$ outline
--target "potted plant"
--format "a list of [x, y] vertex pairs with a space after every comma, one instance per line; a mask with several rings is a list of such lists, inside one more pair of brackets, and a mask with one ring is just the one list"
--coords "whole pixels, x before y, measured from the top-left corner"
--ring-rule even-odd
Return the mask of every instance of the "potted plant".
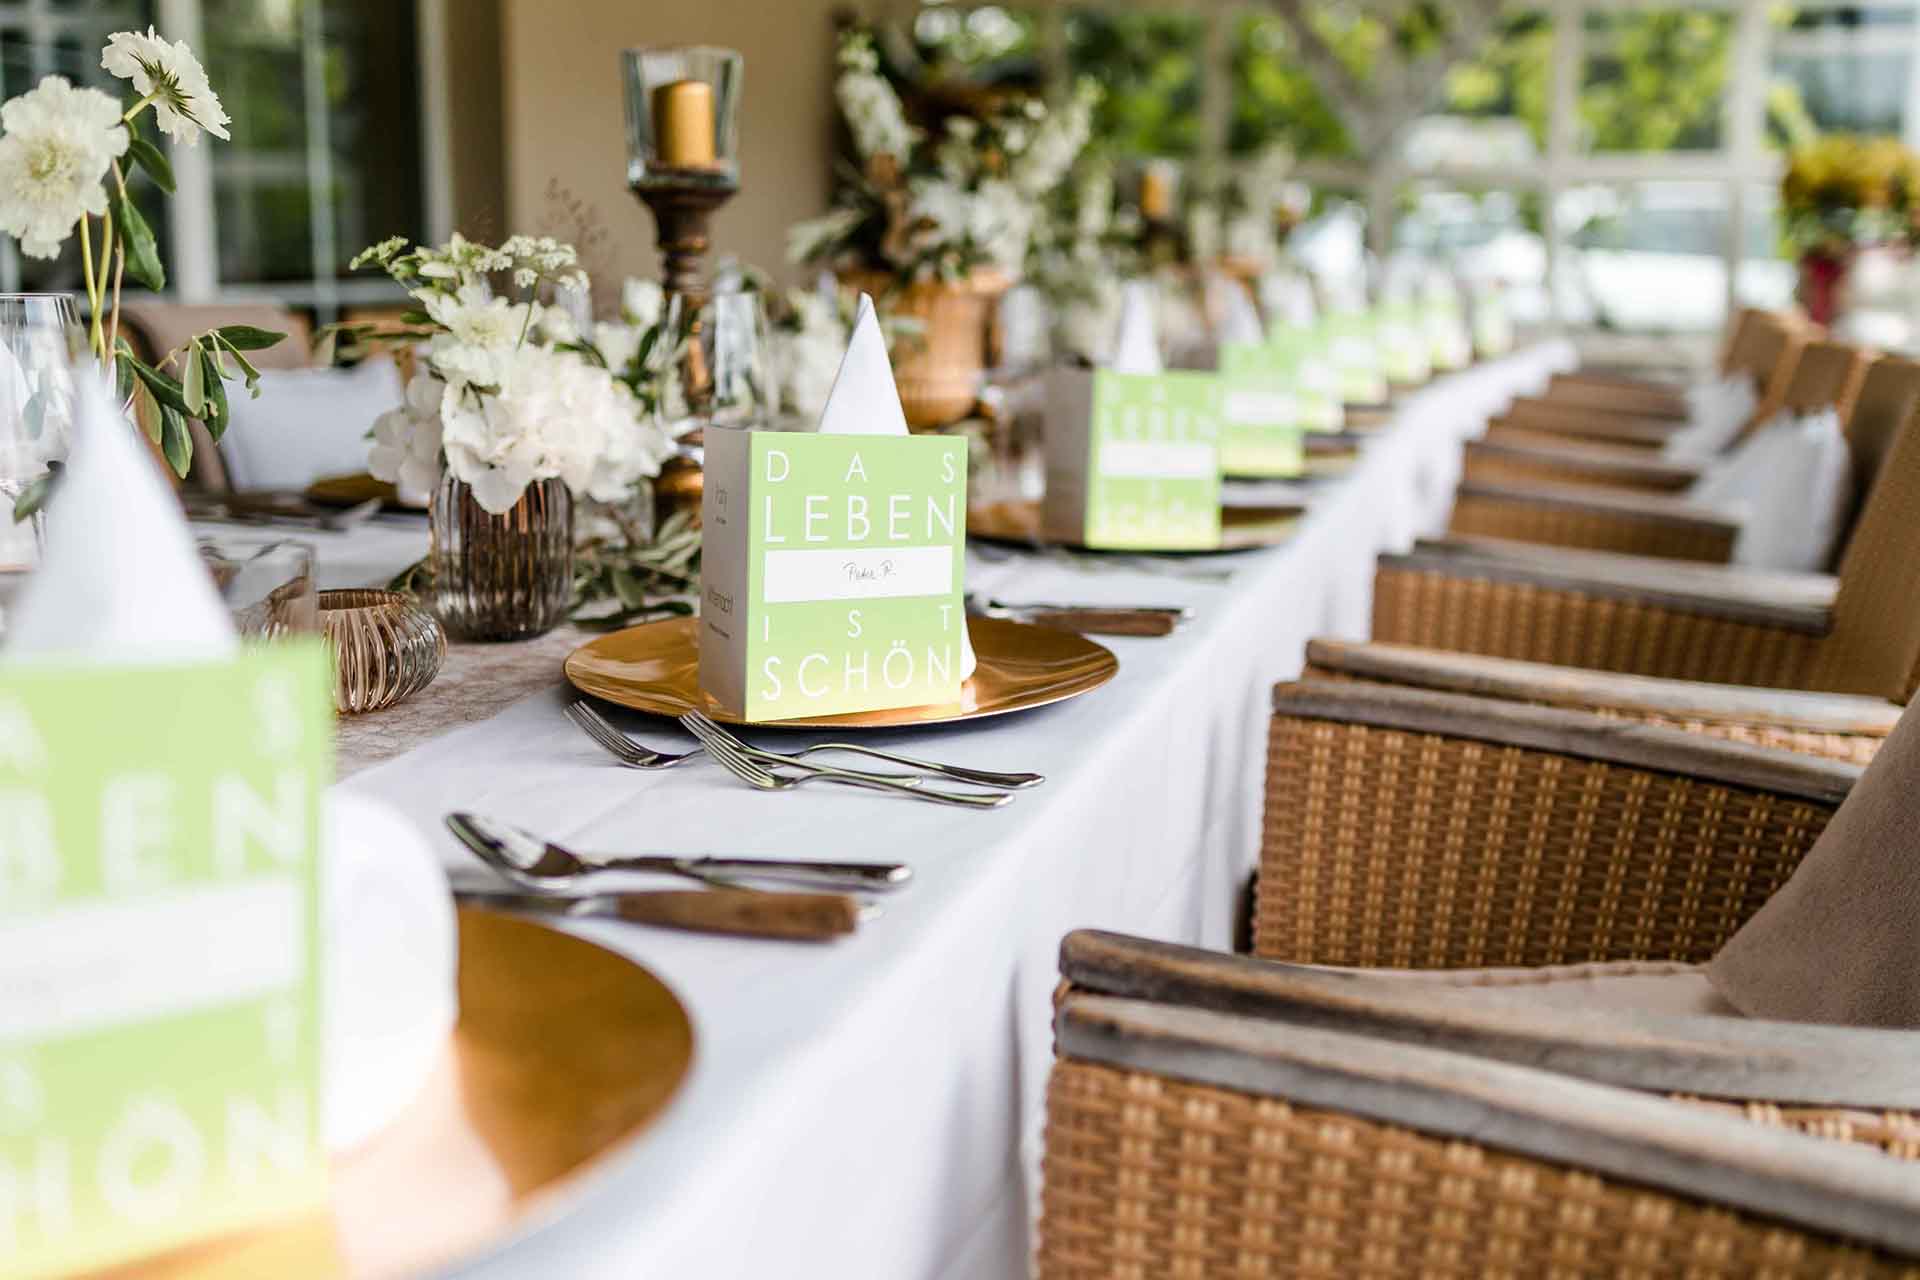
[[1916, 237], [1916, 216], [1920, 214], [1920, 157], [1896, 139], [1832, 135], [1791, 150], [1781, 185], [1781, 213], [1786, 245], [1799, 261], [1801, 302], [1814, 322], [1829, 325], [1839, 314], [1848, 277], [1863, 251], [1909, 247]]
[[1064, 178], [1090, 133], [1093, 89], [1082, 86], [1057, 110], [1029, 96], [995, 101], [975, 114], [955, 114], [932, 133], [909, 123], [897, 92], [883, 75], [869, 35], [856, 30], [842, 39], [836, 97], [851, 134], [861, 168], [847, 177], [832, 211], [791, 229], [789, 250], [792, 260], [829, 266], [847, 283], [886, 300], [892, 313], [920, 324], [921, 342], [896, 360], [895, 373], [908, 423], [917, 430], [944, 426], [964, 416], [975, 403], [985, 363], [987, 320], [996, 299], [1019, 277], [1042, 199]]

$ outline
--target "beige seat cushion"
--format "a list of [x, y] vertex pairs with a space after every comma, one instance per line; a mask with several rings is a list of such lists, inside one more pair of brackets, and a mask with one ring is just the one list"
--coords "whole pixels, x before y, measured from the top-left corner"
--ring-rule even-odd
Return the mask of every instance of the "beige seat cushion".
[[1389, 977], [1463, 993], [1470, 992], [1502, 1005], [1544, 1008], [1567, 1014], [1590, 1010], [1678, 1015], [1741, 1017], [1739, 1010], [1716, 993], [1701, 966], [1674, 963], [1626, 961], [1555, 966], [1437, 970], [1370, 969], [1346, 971], [1379, 978]]

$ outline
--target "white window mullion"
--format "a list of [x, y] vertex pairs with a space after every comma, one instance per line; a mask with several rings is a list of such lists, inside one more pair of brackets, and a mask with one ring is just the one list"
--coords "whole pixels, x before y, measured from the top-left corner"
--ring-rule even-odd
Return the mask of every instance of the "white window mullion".
[[1542, 229], [1549, 316], [1556, 330], [1565, 328], [1566, 318], [1561, 309], [1561, 266], [1562, 230], [1559, 219], [1559, 208], [1569, 180], [1569, 172], [1578, 144], [1578, 89], [1584, 61], [1584, 9], [1572, 0], [1557, 0], [1552, 9], [1552, 39], [1550, 57], [1546, 160], [1542, 187]]
[[[182, 302], [201, 302], [213, 299], [218, 293], [218, 260], [215, 221], [214, 183], [211, 162], [212, 144], [205, 141], [193, 147], [172, 146], [169, 156], [177, 188], [169, 203], [171, 255], [168, 262], [170, 287]], [[156, 0], [157, 26], [176, 41], [184, 40], [204, 57], [205, 47], [201, 0]]]
[[424, 211], [428, 235], [433, 243], [445, 243], [455, 228], [449, 71], [447, 60], [447, 0], [418, 0], [416, 11], [416, 37], [421, 107], [421, 144], [424, 161]]
[[1725, 232], [1726, 292], [1726, 314], [1730, 319], [1739, 305], [1738, 274], [1744, 254], [1744, 228], [1749, 183], [1745, 175], [1758, 171], [1766, 160], [1765, 117], [1770, 51], [1769, 41], [1771, 21], [1765, 5], [1740, 5], [1735, 20], [1732, 90], [1726, 101], [1727, 116], [1723, 125], [1735, 174], [1727, 186], [1728, 225]]
[[339, 256], [333, 206], [333, 171], [329, 116], [326, 96], [325, 37], [321, 4], [311, 3], [304, 5], [301, 43], [305, 122], [306, 183], [308, 188], [312, 275], [316, 300], [323, 311], [334, 307], [337, 264]]

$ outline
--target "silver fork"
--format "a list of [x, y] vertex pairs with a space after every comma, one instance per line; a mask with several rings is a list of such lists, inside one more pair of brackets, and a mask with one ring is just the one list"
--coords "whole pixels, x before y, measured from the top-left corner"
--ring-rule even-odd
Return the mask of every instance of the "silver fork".
[[796, 775], [777, 775], [760, 762], [744, 754], [735, 740], [708, 721], [701, 723], [690, 716], [681, 716], [681, 723], [703, 744], [714, 759], [737, 778], [759, 789], [771, 791], [789, 790], [811, 781], [829, 781], [875, 790], [891, 791], [914, 798], [960, 807], [980, 809], [1001, 807], [1012, 799], [1011, 793], [958, 793], [923, 788], [909, 783], [888, 780], [871, 775], [808, 764], [797, 766], [807, 771]]
[[[660, 752], [637, 743], [608, 721], [584, 701], [577, 701], [565, 708], [569, 718], [598, 744], [628, 767], [643, 770], [666, 769], [703, 754], [709, 754], [703, 744], [692, 751], [680, 753]], [[919, 775], [883, 772], [862, 772], [860, 776], [911, 785], [919, 781]], [[809, 770], [821, 767], [812, 764], [783, 758], [779, 761]]]
[[842, 752], [858, 754], [960, 782], [1002, 790], [1017, 790], [1032, 787], [1045, 781], [1044, 775], [1024, 772], [1008, 773], [940, 763], [845, 742], [818, 743], [789, 754], [758, 748], [746, 743], [700, 711], [694, 709], [680, 717], [683, 723], [694, 719], [721, 735], [747, 756], [769, 764], [799, 763], [802, 757], [814, 752]]

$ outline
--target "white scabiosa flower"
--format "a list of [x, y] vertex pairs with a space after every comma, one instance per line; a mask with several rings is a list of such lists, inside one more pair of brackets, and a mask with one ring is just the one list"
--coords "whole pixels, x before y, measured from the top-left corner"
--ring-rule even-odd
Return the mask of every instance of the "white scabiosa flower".
[[142, 97], [151, 99], [159, 129], [180, 145], [195, 146], [203, 129], [224, 141], [230, 139], [226, 126], [230, 120], [201, 65], [185, 41], [169, 43], [150, 27], [147, 33], [123, 32], [112, 34], [102, 53], [101, 66], [111, 74], [129, 80]]
[[91, 88], [75, 88], [63, 77], [46, 76], [37, 87], [0, 106], [0, 228], [19, 239], [23, 252], [32, 257], [53, 258], [84, 214], [103, 215], [108, 207], [104, 179], [114, 160], [126, 152], [130, 137], [121, 122], [121, 107], [110, 95]]

